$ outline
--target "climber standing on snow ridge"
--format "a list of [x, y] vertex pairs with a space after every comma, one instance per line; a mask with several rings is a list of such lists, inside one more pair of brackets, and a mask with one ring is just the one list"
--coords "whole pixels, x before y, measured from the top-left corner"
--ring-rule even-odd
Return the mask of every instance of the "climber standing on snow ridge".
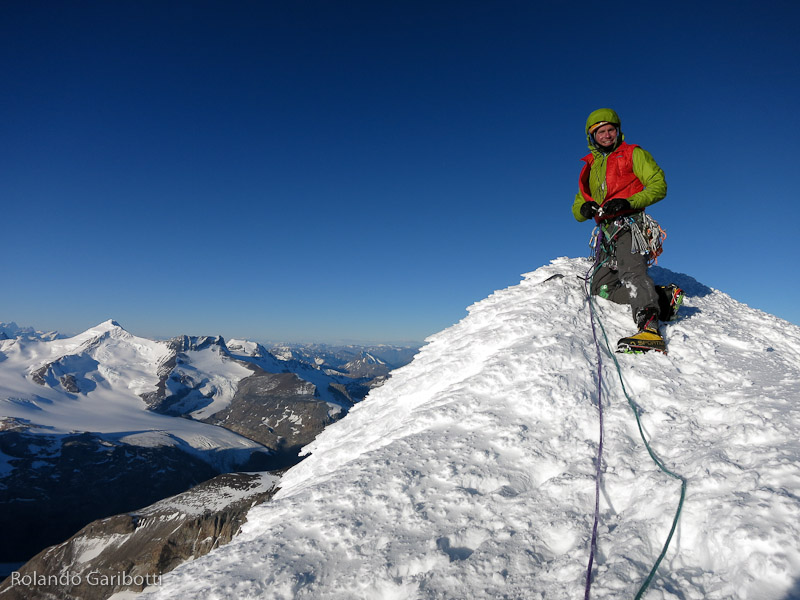
[[591, 293], [621, 304], [630, 304], [639, 332], [630, 337], [621, 339], [618, 344], [618, 351], [644, 351], [652, 349], [665, 351], [665, 344], [659, 329], [659, 320], [672, 320], [684, 295], [677, 286], [655, 286], [647, 272], [649, 253], [644, 252], [640, 241], [648, 226], [644, 212], [645, 208], [663, 199], [668, 191], [664, 174], [649, 152], [635, 145], [627, 144], [621, 131], [620, 119], [614, 110], [603, 108], [590, 113], [586, 123], [586, 132], [590, 153], [582, 159], [585, 163], [579, 178], [579, 190], [572, 207], [573, 215], [580, 222], [593, 218], [600, 228], [602, 243], [598, 260], [599, 267], [593, 275]]

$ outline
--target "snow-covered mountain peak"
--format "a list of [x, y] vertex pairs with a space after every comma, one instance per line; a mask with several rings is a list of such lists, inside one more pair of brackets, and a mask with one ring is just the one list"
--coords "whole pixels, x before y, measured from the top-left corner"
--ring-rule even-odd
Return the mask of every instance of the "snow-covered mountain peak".
[[[599, 541], [592, 599], [633, 597], [656, 559], [677, 507], [680, 486], [657, 467], [646, 451], [621, 382], [632, 399], [654, 451], [668, 467], [688, 479], [688, 493], [676, 537], [646, 597], [785, 600], [800, 594], [800, 449], [795, 436], [800, 427], [800, 328], [742, 304], [684, 275], [654, 267], [656, 283], [676, 282], [688, 292], [680, 321], [663, 325], [669, 355], [603, 355], [603, 367], [598, 365], [582, 280], [591, 265], [586, 259], [561, 259], [526, 275], [523, 281], [474, 304], [464, 320], [430, 338], [411, 364], [397, 370], [344, 419], [328, 427], [307, 449], [311, 456], [285, 473], [275, 499], [250, 511], [243, 533], [228, 545], [165, 576], [162, 586], [143, 595], [148, 598], [417, 598], [575, 598], [583, 595], [594, 507], [594, 479], [599, 433], [597, 389], [601, 371], [605, 427]], [[598, 300], [596, 306], [602, 329], [612, 343], [633, 329], [629, 308]]]
[[363, 352], [360, 358], [365, 364], [377, 364], [382, 365], [386, 364], [386, 363], [372, 354], [368, 352]]
[[112, 319], [109, 319], [104, 322], [98, 325], [97, 328], [106, 328], [110, 329], [115, 328], [122, 328], [122, 327], [116, 320]]
[[[253, 450], [264, 450], [262, 445], [224, 429], [185, 419], [178, 419], [149, 410], [142, 396], [155, 393], [161, 384], [161, 369], [169, 366], [177, 351], [168, 342], [156, 341], [136, 336], [123, 329], [116, 321], [109, 320], [73, 337], [48, 341], [19, 338], [0, 342], [3, 358], [0, 374], [0, 408], [8, 418], [32, 424], [40, 430], [56, 434], [67, 434], [74, 431], [90, 431], [116, 439], [117, 432], [126, 432], [126, 441], [141, 440], [148, 436], [163, 445], [183, 444], [186, 449], [204, 457], [216, 448], [234, 448], [236, 453], [244, 455]], [[206, 362], [213, 367], [221, 359], [210, 357]], [[205, 354], [196, 359], [202, 369]], [[239, 372], [250, 375], [250, 370], [239, 367]], [[199, 368], [201, 379], [206, 376]], [[163, 435], [149, 432], [168, 432]]]
[[233, 352], [238, 352], [244, 355], [254, 357], [262, 357], [267, 353], [261, 344], [248, 340], [230, 339], [227, 343], [228, 349]]
[[123, 332], [126, 333], [128, 332], [116, 321], [112, 319], [109, 319], [85, 331], [82, 335], [95, 337], [109, 333], [119, 334]]

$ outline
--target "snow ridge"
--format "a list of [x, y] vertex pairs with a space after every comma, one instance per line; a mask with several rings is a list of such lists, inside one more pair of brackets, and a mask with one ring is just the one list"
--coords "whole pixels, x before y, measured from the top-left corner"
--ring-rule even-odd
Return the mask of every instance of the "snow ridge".
[[[470, 307], [466, 319], [430, 338], [412, 363], [396, 371], [384, 386], [376, 389], [343, 420], [330, 426], [306, 449], [310, 456], [285, 474], [274, 500], [251, 510], [243, 533], [229, 544], [164, 576], [163, 585], [142, 595], [147, 598], [395, 599], [574, 598], [582, 594], [594, 506], [594, 459], [597, 449], [596, 362], [581, 278], [590, 266], [586, 259], [559, 259], [525, 276], [524, 280]], [[656, 283], [676, 282], [688, 292], [680, 321], [663, 326], [670, 355], [618, 356], [624, 382], [639, 410], [649, 442], [666, 466], [688, 479], [688, 495], [675, 539], [647, 594], [647, 599], [738, 599], [787, 600], [800, 597], [800, 406], [800, 328], [749, 307], [684, 275], [654, 267]], [[678, 502], [680, 483], [661, 472], [648, 456], [615, 372], [604, 371], [605, 455], [598, 551], [591, 597], [599, 600], [634, 596], [662, 547]], [[633, 329], [628, 308], [598, 299], [597, 308], [612, 343]]]

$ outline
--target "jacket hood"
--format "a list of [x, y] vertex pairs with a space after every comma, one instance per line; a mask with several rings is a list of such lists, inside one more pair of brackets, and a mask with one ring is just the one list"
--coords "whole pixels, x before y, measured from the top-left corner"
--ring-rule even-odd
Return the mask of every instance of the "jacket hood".
[[592, 137], [589, 133], [589, 128], [598, 122], [605, 121], [616, 125], [618, 130], [618, 138], [614, 148], [618, 147], [624, 140], [624, 136], [621, 130], [621, 122], [619, 116], [614, 110], [607, 108], [601, 108], [592, 112], [587, 119], [585, 129], [589, 151], [599, 151], [598, 147], [596, 146]]

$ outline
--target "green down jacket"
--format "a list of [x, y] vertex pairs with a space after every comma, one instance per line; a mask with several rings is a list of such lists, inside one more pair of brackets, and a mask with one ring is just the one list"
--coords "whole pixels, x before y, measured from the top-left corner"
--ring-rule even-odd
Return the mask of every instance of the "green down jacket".
[[[663, 199], [668, 191], [663, 171], [658, 165], [650, 153], [639, 147], [635, 147], [632, 154], [632, 165], [634, 173], [644, 186], [643, 190], [630, 196], [628, 200], [634, 209], [643, 209]], [[593, 145], [591, 137], [588, 132], [590, 126], [601, 121], [619, 124], [620, 120], [616, 112], [610, 109], [600, 109], [590, 114], [586, 124], [586, 131], [588, 147], [594, 157], [589, 177], [590, 192], [593, 199], [600, 205], [606, 199], [606, 155]], [[588, 220], [580, 214], [580, 208], [586, 200], [580, 190], [576, 195], [572, 209], [573, 214], [577, 221], [582, 222]], [[620, 132], [615, 150], [624, 140], [624, 135]]]

